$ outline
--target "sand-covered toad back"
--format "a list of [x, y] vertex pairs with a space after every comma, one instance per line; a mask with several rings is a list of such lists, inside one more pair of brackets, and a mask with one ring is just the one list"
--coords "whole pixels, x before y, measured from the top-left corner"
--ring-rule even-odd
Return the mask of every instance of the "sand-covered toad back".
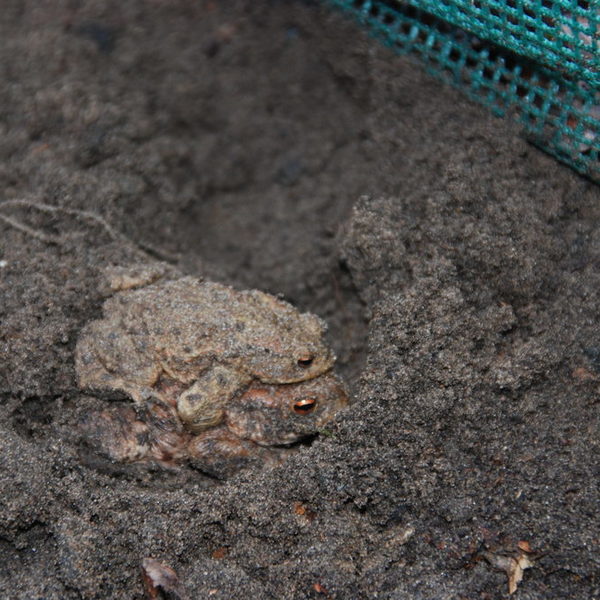
[[325, 323], [313, 314], [300, 312], [290, 304], [258, 290], [238, 291], [228, 286], [189, 277], [158, 282], [137, 289], [119, 291], [104, 303], [102, 319], [91, 322], [81, 332], [76, 349], [76, 368], [80, 388], [107, 395], [124, 394], [140, 405], [154, 397], [174, 407], [188, 430], [198, 432], [222, 423], [225, 405], [253, 382], [268, 384], [290, 384], [313, 379], [329, 372], [336, 358], [324, 341]]

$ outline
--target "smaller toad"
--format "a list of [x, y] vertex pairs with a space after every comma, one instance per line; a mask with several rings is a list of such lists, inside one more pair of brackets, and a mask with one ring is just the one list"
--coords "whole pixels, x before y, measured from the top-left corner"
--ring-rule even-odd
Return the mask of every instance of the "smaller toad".
[[88, 414], [80, 425], [88, 444], [115, 461], [124, 462], [155, 461], [167, 467], [187, 463], [199, 471], [221, 479], [249, 465], [280, 462], [292, 449], [290, 445], [316, 433], [347, 404], [347, 394], [341, 381], [330, 372], [319, 377], [295, 384], [272, 385], [253, 382], [244, 393], [224, 405], [222, 424], [194, 435], [183, 427], [174, 408], [157, 399], [149, 399], [142, 407], [120, 406]]
[[140, 406], [154, 398], [176, 407], [177, 414], [188, 431], [198, 433], [217, 426], [223, 422], [228, 404], [252, 384], [290, 384], [308, 381], [329, 373], [336, 357], [324, 341], [325, 323], [313, 314], [300, 312], [290, 304], [258, 290], [238, 291], [226, 285], [185, 277], [173, 280], [159, 280], [135, 289], [139, 282], [135, 278], [122, 276], [120, 289], [103, 305], [103, 318], [89, 323], [82, 331], [76, 347], [76, 368], [80, 388], [110, 396], [123, 395], [130, 397]]

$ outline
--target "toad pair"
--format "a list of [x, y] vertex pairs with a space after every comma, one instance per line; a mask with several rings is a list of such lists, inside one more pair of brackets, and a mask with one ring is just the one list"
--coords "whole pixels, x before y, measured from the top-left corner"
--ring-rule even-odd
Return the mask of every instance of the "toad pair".
[[315, 432], [348, 402], [343, 383], [331, 372], [335, 357], [324, 341], [325, 324], [315, 315], [300, 312], [284, 301], [259, 291], [237, 291], [225, 285], [188, 277], [145, 284], [149, 278], [121, 278], [112, 280], [116, 293], [104, 303], [102, 319], [89, 323], [82, 332], [76, 348], [76, 367], [80, 386], [97, 394], [127, 396], [134, 400], [135, 408], [118, 409], [88, 416], [84, 427], [112, 459], [123, 460], [191, 461], [200, 469], [220, 477], [259, 457], [267, 459], [280, 454], [279, 449], [268, 452], [267, 447], [287, 445]]

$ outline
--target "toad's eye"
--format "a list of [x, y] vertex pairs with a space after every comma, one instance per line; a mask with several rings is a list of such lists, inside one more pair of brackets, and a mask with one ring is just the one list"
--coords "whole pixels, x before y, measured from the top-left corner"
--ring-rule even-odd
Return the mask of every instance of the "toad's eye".
[[306, 368], [310, 367], [313, 362], [314, 358], [312, 355], [304, 355], [299, 358], [297, 362], [300, 367]]
[[298, 414], [307, 414], [313, 411], [317, 404], [316, 400], [311, 398], [308, 398], [297, 401], [293, 406], [294, 411]]

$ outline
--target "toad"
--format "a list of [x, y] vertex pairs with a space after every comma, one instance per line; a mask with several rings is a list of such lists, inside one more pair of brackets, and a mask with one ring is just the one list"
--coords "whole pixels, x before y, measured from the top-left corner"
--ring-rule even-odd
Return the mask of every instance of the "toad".
[[254, 463], [279, 463], [292, 449], [290, 445], [318, 432], [347, 402], [346, 390], [340, 380], [330, 372], [310, 380], [293, 384], [271, 385], [254, 381], [243, 393], [224, 405], [221, 424], [195, 435], [183, 428], [174, 406], [153, 398], [137, 408], [129, 406], [112, 407], [96, 413], [89, 413], [80, 424], [87, 442], [97, 451], [114, 461], [125, 462], [153, 461], [170, 468], [185, 462], [204, 473], [220, 479]]
[[155, 281], [139, 287], [135, 278], [121, 277], [116, 293], [103, 304], [103, 318], [89, 323], [81, 332], [76, 349], [76, 369], [80, 388], [110, 396], [126, 395], [141, 406], [151, 398], [175, 405], [177, 413], [187, 430], [197, 433], [222, 424], [227, 404], [252, 384], [291, 384], [311, 380], [331, 370], [336, 357], [324, 341], [325, 323], [313, 314], [300, 312], [290, 304], [269, 294], [256, 290], [238, 291], [228, 286], [191, 277]]

